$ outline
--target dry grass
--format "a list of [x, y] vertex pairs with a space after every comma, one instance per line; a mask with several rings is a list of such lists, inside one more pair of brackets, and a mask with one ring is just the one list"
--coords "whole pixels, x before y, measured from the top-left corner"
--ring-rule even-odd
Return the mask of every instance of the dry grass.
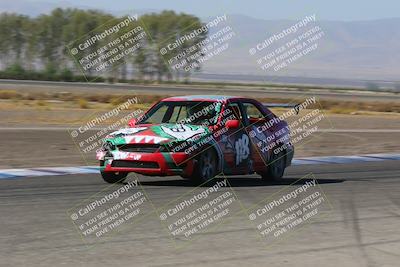
[[36, 102], [36, 105], [42, 107], [46, 106], [49, 104], [47, 102], [43, 100], [40, 100]]
[[90, 108], [89, 105], [88, 101], [85, 99], [81, 98], [77, 100], [78, 106], [82, 109], [86, 109]]
[[0, 99], [20, 99], [21, 94], [16, 92], [17, 91], [11, 90], [0, 90]]
[[72, 101], [78, 101], [82, 99], [88, 102], [109, 103], [113, 105], [118, 105], [133, 97], [137, 96], [140, 103], [152, 103], [156, 102], [161, 99], [170, 96], [168, 95], [135, 95], [131, 94], [121, 95], [110, 94], [96, 93], [84, 93], [58, 92], [51, 93], [39, 92], [31, 93], [33, 92], [19, 92], [12, 90], [0, 90], [0, 99], [19, 100], [49, 100]]
[[350, 102], [328, 101], [324, 100], [319, 102], [324, 109], [326, 109], [336, 113], [345, 114], [353, 113], [358, 111], [377, 112], [385, 112], [400, 113], [400, 103], [394, 102], [384, 102], [386, 103], [378, 102]]
[[[91, 108], [95, 109], [106, 104], [110, 107], [114, 107], [119, 105], [134, 97], [138, 97], [138, 104], [134, 107], [141, 106], [146, 107], [170, 95], [134, 95], [130, 94], [122, 95], [95, 93], [82, 93], [60, 92], [49, 93], [41, 92], [20, 92], [12, 90], [0, 90], [0, 100], [10, 100], [16, 103], [22, 102], [29, 106], [25, 102], [35, 100], [39, 107], [49, 106], [48, 100], [58, 100], [67, 103], [75, 103], [75, 105], [69, 105], [71, 108], [77, 104], [80, 109], [87, 109]], [[357, 114], [357, 112], [371, 112], [400, 113], [400, 103], [393, 102], [389, 103], [375, 102], [358, 102], [344, 101], [322, 100], [318, 103], [310, 108], [321, 108], [335, 114]], [[268, 98], [260, 98], [259, 102], [288, 103], [292, 99]], [[61, 106], [61, 104], [53, 104], [50, 106]], [[301, 102], [303, 100], [299, 99], [297, 101]], [[62, 106], [66, 109], [66, 104]]]

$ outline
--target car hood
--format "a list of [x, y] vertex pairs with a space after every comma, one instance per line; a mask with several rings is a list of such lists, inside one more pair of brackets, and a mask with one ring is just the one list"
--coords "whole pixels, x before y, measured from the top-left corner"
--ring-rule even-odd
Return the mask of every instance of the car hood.
[[210, 133], [209, 129], [205, 126], [185, 124], [166, 124], [148, 125], [138, 125], [134, 127], [121, 129], [117, 131], [110, 133], [106, 138], [107, 141], [110, 141], [116, 145], [123, 144], [164, 144], [172, 142], [181, 141], [190, 141], [199, 137], [205, 136]]

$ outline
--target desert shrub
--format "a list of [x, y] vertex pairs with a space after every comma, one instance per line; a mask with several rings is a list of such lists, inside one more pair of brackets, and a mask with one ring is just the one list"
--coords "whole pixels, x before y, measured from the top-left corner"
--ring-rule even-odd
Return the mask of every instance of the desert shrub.
[[83, 109], [87, 109], [89, 108], [89, 104], [87, 100], [82, 98], [79, 98], [77, 101], [80, 108]]

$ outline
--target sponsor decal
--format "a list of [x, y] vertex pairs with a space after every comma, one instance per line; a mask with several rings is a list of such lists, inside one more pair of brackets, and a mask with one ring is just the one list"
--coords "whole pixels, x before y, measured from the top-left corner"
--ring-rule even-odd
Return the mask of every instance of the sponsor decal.
[[121, 129], [117, 131], [111, 133], [110, 136], [115, 136], [113, 137], [135, 134], [144, 130], [148, 128], [146, 127], [138, 127], [134, 128], [127, 128]]
[[106, 152], [104, 151], [98, 151], [96, 154], [96, 159], [99, 160], [103, 160], [106, 154]]
[[112, 151], [113, 159], [116, 160], [121, 160], [128, 159], [129, 155], [129, 153], [127, 152], [118, 151], [114, 151], [113, 153]]
[[236, 158], [236, 165], [238, 165], [244, 160], [248, 158], [250, 154], [249, 139], [249, 137], [245, 134], [244, 134], [235, 142]]
[[115, 160], [134, 160], [140, 160], [142, 156], [143, 155], [138, 154], [134, 154], [130, 152], [117, 151], [113, 151], [115, 152], [112, 152], [113, 158]]
[[143, 135], [140, 135], [136, 136], [125, 136], [125, 141], [127, 144], [138, 143], [142, 143], [157, 144], [163, 141], [165, 141], [169, 139], [167, 138], [159, 137], [157, 136]]
[[198, 135], [206, 133], [205, 129], [200, 127], [194, 128], [191, 127], [183, 124], [177, 124], [172, 127], [161, 126], [161, 128], [164, 132], [173, 137], [180, 140], [188, 140]]

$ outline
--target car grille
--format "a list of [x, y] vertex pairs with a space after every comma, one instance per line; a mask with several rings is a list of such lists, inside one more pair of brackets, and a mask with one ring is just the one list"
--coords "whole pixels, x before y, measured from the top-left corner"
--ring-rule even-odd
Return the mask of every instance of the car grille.
[[118, 149], [121, 151], [126, 152], [136, 152], [149, 153], [153, 153], [157, 151], [159, 149], [160, 145], [158, 144], [126, 144], [122, 145], [118, 145]]
[[136, 161], [118, 160], [114, 160], [111, 165], [112, 167], [129, 168], [141, 168], [158, 169], [159, 167], [158, 163], [156, 162], [146, 162]]

